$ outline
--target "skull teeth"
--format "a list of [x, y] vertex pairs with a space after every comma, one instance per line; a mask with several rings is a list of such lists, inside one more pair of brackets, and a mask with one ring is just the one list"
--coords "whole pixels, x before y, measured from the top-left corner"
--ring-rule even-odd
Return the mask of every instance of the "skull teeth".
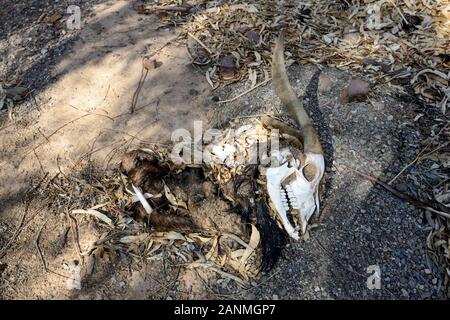
[[288, 185], [284, 187], [280, 186], [280, 192], [282, 203], [286, 211], [290, 211], [293, 209], [298, 209], [298, 206], [297, 199], [290, 185]]

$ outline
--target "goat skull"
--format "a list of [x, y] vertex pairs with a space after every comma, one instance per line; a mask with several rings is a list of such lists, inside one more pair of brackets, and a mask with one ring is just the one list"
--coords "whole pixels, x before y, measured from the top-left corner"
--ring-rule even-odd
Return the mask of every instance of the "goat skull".
[[[297, 241], [299, 238], [299, 230], [302, 235], [306, 232], [307, 223], [315, 211], [318, 215], [320, 210], [318, 191], [320, 182], [324, 172], [324, 159], [322, 154], [305, 154], [304, 159], [299, 166], [299, 160], [289, 161], [285, 161], [282, 166], [267, 168], [266, 173], [268, 194], [276, 212], [281, 220], [283, 226], [289, 235]], [[288, 215], [292, 215], [293, 225], [290, 221]], [[307, 177], [305, 173], [306, 169], [308, 172]]]

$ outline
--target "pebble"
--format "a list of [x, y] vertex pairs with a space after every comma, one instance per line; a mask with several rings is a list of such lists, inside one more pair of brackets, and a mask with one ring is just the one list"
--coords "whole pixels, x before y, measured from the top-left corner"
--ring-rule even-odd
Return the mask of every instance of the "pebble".
[[401, 289], [402, 295], [402, 296], [407, 297], [409, 297], [409, 292], [407, 290], [403, 289]]
[[250, 300], [256, 300], [256, 295], [254, 293], [250, 293], [247, 295], [247, 299]]
[[199, 91], [195, 89], [192, 88], [189, 90], [189, 94], [193, 96], [197, 96], [199, 93]]

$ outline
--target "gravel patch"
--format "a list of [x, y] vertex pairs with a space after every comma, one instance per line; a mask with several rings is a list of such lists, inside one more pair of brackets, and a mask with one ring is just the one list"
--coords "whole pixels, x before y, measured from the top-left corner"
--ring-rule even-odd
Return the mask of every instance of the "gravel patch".
[[[397, 94], [378, 87], [366, 101], [341, 104], [339, 97], [341, 91], [351, 79], [350, 75], [333, 69], [324, 69], [319, 76], [316, 67], [294, 65], [288, 71], [295, 91], [300, 95], [306, 94], [305, 104], [318, 128], [326, 154], [325, 195], [323, 200], [321, 217], [307, 238], [287, 245], [282, 258], [274, 270], [260, 279], [264, 282], [251, 291], [247, 298], [280, 299], [446, 299], [442, 275], [437, 274], [427, 256], [426, 239], [430, 229], [424, 221], [422, 211], [400, 200], [390, 193], [355, 174], [347, 166], [386, 181], [394, 177], [401, 169], [415, 158], [418, 146], [426, 133], [405, 123], [411, 123], [420, 107], [412, 101], [399, 98]], [[224, 105], [210, 105], [213, 122], [218, 126], [225, 126], [237, 116], [283, 111], [270, 85], [259, 88], [235, 102]], [[381, 289], [369, 289], [367, 285], [368, 279], [373, 273], [372, 268], [380, 268]], [[393, 185], [400, 190], [410, 191], [415, 188], [402, 175]], [[223, 99], [227, 99], [246, 88], [240, 88], [216, 93]], [[317, 99], [314, 93], [314, 78], [319, 78]]]

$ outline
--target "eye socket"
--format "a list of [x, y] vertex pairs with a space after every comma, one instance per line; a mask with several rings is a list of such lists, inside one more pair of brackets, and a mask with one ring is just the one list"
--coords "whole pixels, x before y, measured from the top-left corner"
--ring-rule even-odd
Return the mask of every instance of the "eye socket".
[[315, 165], [311, 163], [309, 163], [304, 167], [302, 172], [303, 174], [303, 175], [308, 182], [312, 182], [315, 178], [316, 177], [317, 169]]

